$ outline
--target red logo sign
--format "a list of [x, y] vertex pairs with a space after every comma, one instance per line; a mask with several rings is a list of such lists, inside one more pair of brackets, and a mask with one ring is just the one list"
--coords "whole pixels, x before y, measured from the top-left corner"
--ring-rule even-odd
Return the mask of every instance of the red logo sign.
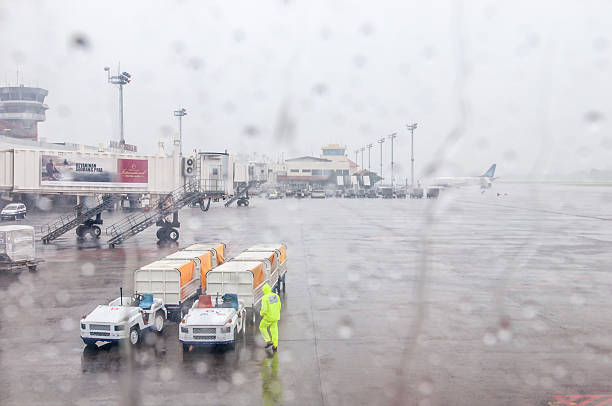
[[148, 160], [126, 159], [118, 159], [117, 164], [118, 182], [123, 183], [148, 183]]

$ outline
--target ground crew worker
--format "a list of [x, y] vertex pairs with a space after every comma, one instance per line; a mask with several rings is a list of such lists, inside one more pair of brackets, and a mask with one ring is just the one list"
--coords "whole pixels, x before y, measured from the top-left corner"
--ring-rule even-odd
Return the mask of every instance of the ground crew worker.
[[[281, 303], [280, 298], [276, 293], [272, 293], [270, 286], [266, 282], [262, 288], [264, 295], [261, 302], [261, 307], [260, 314], [262, 317], [259, 327], [261, 333], [266, 343], [265, 349], [273, 345], [273, 351], [276, 352], [278, 345], [278, 320], [280, 319]], [[270, 335], [268, 332], [268, 327], [269, 327], [272, 338], [270, 340]]]

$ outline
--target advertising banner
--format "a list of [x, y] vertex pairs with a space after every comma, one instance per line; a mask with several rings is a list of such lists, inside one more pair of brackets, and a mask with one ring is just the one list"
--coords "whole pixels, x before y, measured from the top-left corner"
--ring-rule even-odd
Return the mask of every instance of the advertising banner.
[[148, 183], [148, 160], [126, 159], [121, 158], [117, 160], [118, 183], [135, 183], [144, 184]]
[[41, 185], [82, 185], [86, 183], [112, 183], [124, 185], [129, 184], [136, 186], [148, 183], [148, 160], [102, 157], [95, 157], [70, 153], [59, 155], [41, 155]]

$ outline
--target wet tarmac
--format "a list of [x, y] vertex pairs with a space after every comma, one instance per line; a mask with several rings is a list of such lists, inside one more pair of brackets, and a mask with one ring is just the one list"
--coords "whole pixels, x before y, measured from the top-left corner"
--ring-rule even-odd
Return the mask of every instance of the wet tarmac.
[[[77, 243], [72, 232], [38, 251], [45, 262], [37, 272], [0, 273], [0, 404], [5, 405], [175, 405], [209, 404], [222, 405], [362, 405], [385, 404], [410, 405], [547, 405], [566, 394], [612, 394], [612, 315], [612, 223], [612, 187], [510, 185], [499, 184], [483, 195], [473, 189], [444, 193], [439, 200], [327, 199], [287, 199], [271, 201], [254, 197], [249, 208], [214, 207], [207, 213], [187, 208], [182, 210], [179, 246], [157, 245], [154, 227], [110, 250], [104, 244], [105, 239]], [[140, 346], [103, 345], [97, 350], [86, 350], [79, 337], [78, 322], [82, 314], [118, 296], [120, 286], [132, 288], [132, 271], [194, 242], [225, 241], [231, 256], [255, 243], [286, 241], [289, 265], [281, 319], [279, 352], [275, 355], [265, 349], [253, 324], [233, 348], [214, 348], [184, 353], [178, 341], [178, 326], [168, 321], [161, 336], [150, 332]], [[59, 213], [32, 213], [23, 224], [42, 224]], [[105, 227], [126, 214], [105, 214]]]

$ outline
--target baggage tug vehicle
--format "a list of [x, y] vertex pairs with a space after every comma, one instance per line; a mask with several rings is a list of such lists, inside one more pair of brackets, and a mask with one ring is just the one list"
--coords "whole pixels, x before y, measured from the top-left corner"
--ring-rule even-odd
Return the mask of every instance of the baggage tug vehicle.
[[210, 295], [200, 295], [191, 308], [188, 313], [181, 321], [179, 328], [179, 340], [182, 344], [184, 351], [188, 351], [190, 346], [225, 344], [233, 344], [237, 339], [238, 333], [245, 333], [245, 324], [246, 310], [243, 303], [238, 301], [238, 295], [226, 293], [221, 298], [217, 295], [214, 301]]
[[112, 301], [107, 305], [99, 305], [90, 313], [82, 318], [80, 322], [80, 337], [87, 346], [95, 346], [97, 341], [112, 342], [127, 339], [131, 345], [135, 345], [140, 341], [143, 331], [152, 329], [158, 333], [162, 332], [167, 315], [167, 311], [162, 299], [154, 298], [151, 293], [135, 294], [131, 297], [120, 297]]

